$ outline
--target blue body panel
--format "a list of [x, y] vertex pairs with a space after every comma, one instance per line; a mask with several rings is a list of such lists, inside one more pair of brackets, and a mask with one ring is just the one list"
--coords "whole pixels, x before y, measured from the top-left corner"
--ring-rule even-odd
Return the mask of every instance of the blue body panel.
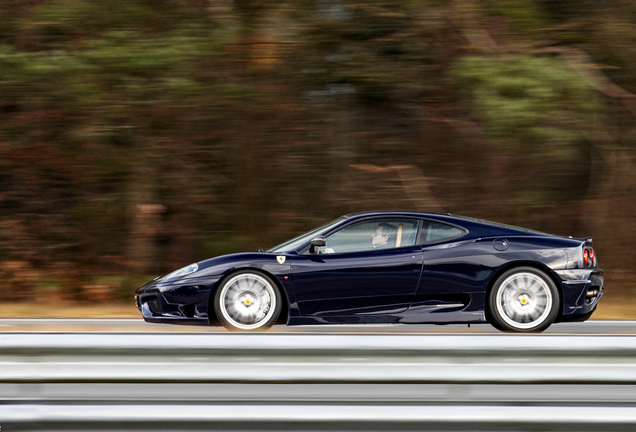
[[285, 278], [289, 273], [289, 261], [280, 264], [275, 257], [280, 255], [257, 253], [240, 253], [217, 257], [200, 262], [198, 271], [184, 277], [171, 280], [159, 278], [139, 288], [136, 292], [140, 309], [145, 320], [149, 322], [183, 324], [199, 324], [206, 325], [214, 321], [209, 307], [211, 296], [220, 281], [229, 274], [242, 269], [255, 269], [273, 276], [279, 283], [285, 295], [289, 292], [290, 284]]
[[417, 289], [422, 268], [422, 252], [419, 246], [411, 247], [334, 255], [299, 255], [291, 259], [291, 278], [294, 294], [301, 314], [308, 316], [337, 316], [357, 314], [366, 314], [401, 313], [409, 307]]
[[197, 324], [215, 323], [215, 318], [209, 307], [215, 291], [225, 277], [241, 269], [252, 269], [269, 275], [277, 281], [285, 297], [287, 324], [380, 323], [471, 323], [487, 321], [486, 308], [488, 291], [499, 275], [515, 266], [534, 266], [550, 276], [561, 293], [562, 305], [557, 321], [584, 319], [594, 310], [602, 292], [591, 302], [586, 297], [588, 288], [595, 287], [602, 291], [604, 272], [596, 267], [584, 268], [580, 258], [583, 241], [449, 215], [407, 212], [373, 212], [346, 216], [321, 235], [328, 236], [350, 224], [364, 219], [380, 217], [407, 217], [448, 224], [462, 229], [465, 235], [431, 244], [424, 242], [411, 246], [351, 253], [313, 255], [308, 253], [309, 241], [294, 250], [226, 255], [199, 262], [197, 271], [188, 275], [171, 279], [164, 277], [148, 283], [137, 291], [138, 305], [145, 319], [150, 322]]

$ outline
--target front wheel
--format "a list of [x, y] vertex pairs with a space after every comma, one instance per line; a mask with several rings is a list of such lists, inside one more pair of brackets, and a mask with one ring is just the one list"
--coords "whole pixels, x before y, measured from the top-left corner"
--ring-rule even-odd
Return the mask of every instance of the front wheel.
[[554, 283], [546, 274], [539, 270], [531, 267], [518, 267], [503, 273], [496, 281], [490, 293], [488, 301], [492, 325], [500, 330], [512, 332], [541, 332], [550, 326], [558, 314], [558, 308], [560, 304], [560, 298], [559, 293]]
[[220, 286], [215, 295], [214, 302], [214, 308], [217, 318], [228, 330], [235, 331], [265, 330], [272, 326], [280, 315], [282, 304], [280, 292], [275, 282], [265, 275], [251, 271], [242, 271], [232, 275]]

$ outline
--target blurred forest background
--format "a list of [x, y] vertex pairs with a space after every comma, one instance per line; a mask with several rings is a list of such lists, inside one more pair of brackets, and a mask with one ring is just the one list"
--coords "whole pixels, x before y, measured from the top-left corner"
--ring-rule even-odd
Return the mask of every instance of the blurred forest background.
[[514, 224], [562, 235], [591, 236], [606, 275], [606, 297], [636, 294], [636, 274], [628, 251], [636, 242], [636, 4], [633, 0], [440, 0], [364, 1], [332, 0], [1, 0], [0, 13], [0, 300], [57, 304], [131, 299], [133, 290], [152, 277], [202, 259], [226, 253], [267, 248], [344, 213], [375, 209], [398, 209], [456, 213]]

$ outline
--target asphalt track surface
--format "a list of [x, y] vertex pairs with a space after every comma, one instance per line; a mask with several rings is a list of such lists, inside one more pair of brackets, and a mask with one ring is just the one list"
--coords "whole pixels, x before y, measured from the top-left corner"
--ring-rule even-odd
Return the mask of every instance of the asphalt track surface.
[[[0, 319], [0, 332], [117, 332], [188, 333], [226, 333], [225, 328], [214, 326], [190, 326], [147, 323], [140, 319]], [[374, 324], [372, 325], [330, 325], [308, 326], [291, 326], [277, 325], [270, 329], [267, 333], [319, 333], [323, 334], [336, 333], [391, 333], [401, 334], [406, 333], [429, 334], [503, 334], [488, 324], [473, 324], [469, 326], [465, 324], [437, 325], [418, 325], [394, 324], [388, 325]], [[552, 324], [543, 334], [611, 335], [636, 334], [636, 321], [630, 320], [591, 320], [584, 322]]]

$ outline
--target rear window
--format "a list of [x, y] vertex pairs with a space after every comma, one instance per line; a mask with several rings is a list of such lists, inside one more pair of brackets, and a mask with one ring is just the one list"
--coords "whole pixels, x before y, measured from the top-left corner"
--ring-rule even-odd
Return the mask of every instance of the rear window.
[[424, 220], [423, 223], [420, 235], [420, 244], [430, 244], [443, 241], [446, 241], [454, 238], [458, 238], [466, 234], [465, 230], [454, 226], [438, 222]]
[[549, 236], [553, 234], [551, 234], [531, 229], [502, 223], [496, 222], [475, 218], [465, 216], [453, 215], [452, 216], [466, 220], [479, 223], [486, 224], [503, 228], [509, 229], [531, 233], [545, 235]]

